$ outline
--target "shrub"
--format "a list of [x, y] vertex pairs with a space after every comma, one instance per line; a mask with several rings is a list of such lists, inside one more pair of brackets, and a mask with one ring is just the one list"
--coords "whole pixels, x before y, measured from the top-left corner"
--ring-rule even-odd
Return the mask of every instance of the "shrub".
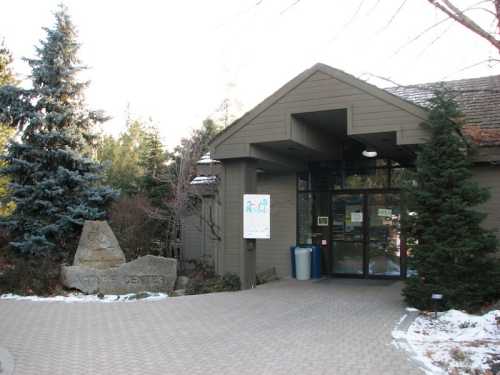
[[37, 295], [44, 296], [52, 294], [59, 287], [60, 263], [48, 257], [36, 256], [23, 256], [12, 258], [10, 262], [12, 264], [0, 274], [0, 294], [7, 293], [12, 293], [22, 295]]
[[227, 273], [222, 276], [216, 275], [210, 278], [206, 279], [191, 279], [188, 284], [186, 290], [186, 295], [190, 295], [212, 293], [216, 292], [237, 291], [241, 289], [241, 283], [239, 278], [237, 274], [231, 273]]
[[163, 241], [164, 233], [163, 226], [161, 222], [150, 218], [147, 213], [151, 208], [150, 201], [144, 196], [139, 194], [132, 196], [122, 196], [117, 202], [112, 205], [110, 213], [110, 224], [126, 257], [128, 262], [139, 257], [150, 254], [155, 255], [163, 255], [163, 249], [161, 245]]

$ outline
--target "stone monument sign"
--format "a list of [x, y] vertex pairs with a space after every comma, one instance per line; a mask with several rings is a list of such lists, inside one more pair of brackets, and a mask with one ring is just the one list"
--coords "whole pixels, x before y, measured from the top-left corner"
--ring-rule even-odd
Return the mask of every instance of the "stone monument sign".
[[112, 267], [118, 266], [125, 263], [125, 256], [112, 230], [106, 221], [86, 221], [84, 225], [74, 260], [73, 266], [85, 266], [98, 269], [106, 269]]
[[86, 221], [74, 260], [73, 266], [63, 266], [61, 270], [61, 282], [65, 287], [79, 290], [86, 293], [121, 294], [145, 292], [173, 292], [177, 277], [177, 259], [148, 255], [144, 256], [127, 263], [117, 240], [108, 224], [103, 221]]

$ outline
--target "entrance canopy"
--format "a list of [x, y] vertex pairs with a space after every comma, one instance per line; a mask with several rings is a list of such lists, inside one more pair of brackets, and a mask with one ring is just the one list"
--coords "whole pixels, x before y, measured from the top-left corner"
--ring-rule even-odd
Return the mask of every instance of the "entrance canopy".
[[322, 64], [316, 64], [292, 80], [222, 132], [211, 144], [213, 156], [218, 160], [249, 158], [257, 161], [257, 168], [264, 171], [293, 170], [297, 171], [304, 170], [310, 161], [329, 160], [341, 160], [347, 158], [358, 158], [361, 152], [368, 148], [376, 151], [379, 157], [387, 158], [403, 163], [413, 159], [415, 145], [426, 141], [426, 132], [420, 124], [426, 119], [426, 110], [341, 71]]

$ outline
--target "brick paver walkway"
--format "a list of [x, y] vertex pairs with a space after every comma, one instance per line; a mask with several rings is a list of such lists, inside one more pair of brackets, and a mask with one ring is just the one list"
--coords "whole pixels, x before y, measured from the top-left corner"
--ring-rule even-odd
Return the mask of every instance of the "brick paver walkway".
[[0, 300], [0, 345], [8, 349], [14, 358], [16, 375], [121, 374], [288, 374], [389, 374], [422, 374], [408, 359], [404, 352], [397, 351], [391, 343], [391, 330], [405, 312], [400, 295], [401, 284], [382, 281], [350, 280], [337, 279], [318, 282], [300, 282], [289, 280], [268, 284], [249, 291], [172, 298], [161, 301], [104, 304], [100, 303], [85, 303], [35, 302]]

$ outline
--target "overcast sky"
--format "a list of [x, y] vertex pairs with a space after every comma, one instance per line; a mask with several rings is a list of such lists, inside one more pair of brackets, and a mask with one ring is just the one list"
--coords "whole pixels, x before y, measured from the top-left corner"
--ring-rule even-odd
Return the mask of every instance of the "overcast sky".
[[[451, 21], [446, 21], [417, 38], [424, 30], [445, 17], [424, 0], [302, 0], [295, 4], [296, 0], [171, 0], [167, 1], [143, 0], [64, 0], [79, 31], [82, 61], [91, 68], [85, 75], [92, 81], [87, 93], [88, 102], [95, 109], [103, 109], [114, 118], [105, 125], [105, 131], [118, 135], [124, 128], [127, 102], [135, 116], [150, 117], [158, 124], [166, 144], [172, 146], [205, 118], [213, 114], [225, 98], [231, 98], [233, 112], [238, 115], [250, 109], [293, 77], [317, 62], [325, 63], [381, 86], [390, 85], [373, 76], [382, 76], [403, 84], [500, 74], [500, 65], [479, 62], [498, 57], [488, 43]], [[4, 0], [1, 5], [0, 34], [16, 58], [15, 68], [21, 79], [30, 72], [21, 58], [34, 56], [34, 46], [45, 34], [41, 27], [53, 25], [53, 12], [61, 0]], [[484, 10], [476, 10], [470, 15], [477, 17], [489, 27], [493, 27], [490, 16]], [[462, 8], [479, 1], [455, 0]]]

